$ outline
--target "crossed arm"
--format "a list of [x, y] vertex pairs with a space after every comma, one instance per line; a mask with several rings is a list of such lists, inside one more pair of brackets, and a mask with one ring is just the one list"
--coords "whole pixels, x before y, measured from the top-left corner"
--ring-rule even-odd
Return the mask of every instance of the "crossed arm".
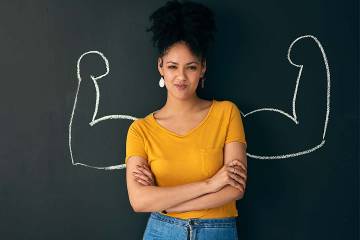
[[200, 210], [214, 208], [222, 206], [234, 200], [235, 199], [237, 200], [242, 198], [244, 193], [243, 190], [239, 196], [239, 194], [238, 190], [233, 187], [229, 185], [226, 186], [218, 191], [213, 193], [209, 193], [199, 197], [186, 201], [175, 206], [169, 208], [165, 210], [168, 212], [184, 212], [196, 210]]
[[[231, 201], [241, 199], [244, 195], [246, 185], [243, 186], [241, 190], [230, 185], [227, 185], [221, 189], [215, 192], [212, 192], [208, 185], [208, 181], [186, 184], [168, 188], [152, 186], [143, 186], [146, 185], [153, 185], [150, 178], [146, 181], [145, 174], [142, 174], [144, 176], [135, 176], [137, 183], [142, 185], [143, 190], [146, 188], [151, 191], [148, 187], [164, 190], [162, 193], [164, 195], [159, 194], [157, 199], [155, 198], [149, 199], [148, 204], [143, 203], [142, 206], [133, 209], [139, 212], [161, 211], [165, 209], [168, 212], [183, 212], [195, 210], [200, 210], [219, 207]], [[224, 149], [224, 164], [227, 164], [234, 159], [240, 160], [247, 169], [246, 146], [247, 145], [237, 142], [226, 143]], [[176, 199], [169, 197], [171, 193], [176, 194]], [[145, 168], [140, 168], [138, 172], [142, 171], [145, 173]], [[169, 201], [174, 200], [171, 202], [164, 201], [166, 195]], [[162, 199], [163, 204], [157, 202], [156, 200]], [[183, 193], [189, 193], [187, 194], [177, 194], [179, 190]], [[146, 190], [141, 192], [146, 195]], [[246, 175], [246, 171], [242, 173]], [[186, 187], [188, 191], [184, 191]], [[246, 177], [244, 180], [246, 184]], [[129, 189], [129, 183], [128, 185], [128, 191]], [[163, 192], [168, 191], [167, 193]], [[180, 188], [184, 187], [184, 189]]]

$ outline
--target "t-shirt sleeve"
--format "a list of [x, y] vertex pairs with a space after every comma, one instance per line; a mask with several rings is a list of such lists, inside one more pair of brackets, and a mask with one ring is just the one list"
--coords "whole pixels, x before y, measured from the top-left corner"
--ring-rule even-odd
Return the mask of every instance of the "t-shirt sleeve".
[[236, 105], [237, 104], [235, 104], [231, 102], [231, 110], [229, 123], [226, 136], [225, 143], [236, 141], [247, 144], [242, 120], [241, 116], [240, 111]]
[[145, 150], [145, 140], [144, 140], [142, 135], [139, 130], [138, 126], [136, 125], [136, 121], [134, 121], [130, 126], [128, 130], [126, 141], [126, 151], [125, 164], [126, 164], [129, 157], [134, 156], [138, 156], [142, 157], [146, 160], [148, 158], [147, 154]]

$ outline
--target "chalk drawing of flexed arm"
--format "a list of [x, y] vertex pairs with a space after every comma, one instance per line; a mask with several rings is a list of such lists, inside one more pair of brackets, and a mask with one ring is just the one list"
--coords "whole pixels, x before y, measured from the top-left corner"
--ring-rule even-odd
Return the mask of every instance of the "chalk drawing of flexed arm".
[[[297, 68], [298, 72], [292, 100], [292, 112], [288, 113], [283, 110], [271, 107], [256, 109], [245, 114], [241, 112], [241, 114], [251, 122], [253, 117], [259, 117], [263, 120], [269, 117], [275, 117], [280, 116], [283, 118], [277, 119], [276, 125], [280, 125], [283, 130], [288, 128], [298, 133], [293, 136], [281, 136], [281, 134], [272, 138], [277, 141], [289, 142], [296, 145], [295, 147], [300, 148], [297, 144], [299, 136], [306, 134], [312, 138], [311, 142], [307, 147], [303, 147], [297, 151], [288, 152], [284, 152], [283, 149], [276, 150], [269, 154], [251, 152], [246, 153], [250, 157], [258, 159], [276, 159], [291, 158], [310, 153], [320, 148], [325, 144], [326, 132], [328, 124], [330, 109], [330, 71], [328, 61], [324, 50], [319, 40], [315, 37], [311, 35], [305, 35], [297, 38], [291, 43], [287, 54], [287, 58], [291, 65]], [[320, 66], [315, 67], [325, 70], [320, 72], [324, 75], [319, 77], [314, 75], [315, 72], [319, 72], [317, 68], [314, 72], [311, 68], [298, 63], [293, 58], [292, 51], [296, 43], [298, 45], [304, 44], [308, 40], [316, 44], [317, 49], [320, 50], [321, 57]], [[322, 133], [317, 135], [313, 131], [315, 130], [300, 128], [301, 123], [298, 114], [302, 115], [302, 119], [306, 119], [315, 123], [315, 121], [322, 121]], [[319, 91], [319, 94], [311, 95], [302, 94], [301, 98], [298, 100], [298, 94], [302, 85], [306, 85], [308, 87], [324, 86], [326, 91]], [[304, 116], [304, 109], [297, 111], [297, 102], [301, 101], [306, 104], [300, 105], [303, 107], [315, 109], [316, 108], [312, 105], [321, 106], [316, 109], [323, 109], [319, 112], [312, 115]], [[303, 76], [303, 71], [305, 71], [308, 70], [307, 75]], [[322, 104], [322, 99], [325, 99], [326, 104]], [[325, 82], [325, 84], [318, 84], [319, 81]], [[306, 95], [310, 99], [304, 99]], [[307, 91], [305, 88], [300, 91]], [[324, 113], [324, 117], [320, 115]], [[278, 116], [270, 116], [274, 114]], [[272, 127], [268, 125], [267, 127]]]
[[[78, 83], [70, 121], [69, 126], [69, 133], [68, 140], [72, 164], [86, 167], [90, 168], [106, 170], [122, 169], [126, 167], [126, 164], [107, 166], [96, 166], [82, 163], [75, 160], [74, 155], [72, 139], [72, 134], [73, 134], [72, 130], [75, 113], [77, 106], [82, 79], [81, 76], [81, 63], [84, 58], [89, 55], [94, 55], [100, 57], [104, 61], [105, 67], [105, 71], [102, 75], [96, 76], [90, 75], [90, 77], [94, 86], [96, 94], [94, 110], [91, 121], [89, 123], [90, 127], [95, 127], [99, 123], [106, 120], [117, 119], [121, 119], [136, 120], [137, 118], [132, 116], [126, 115], [109, 115], [98, 118], [97, 116], [100, 98], [100, 92], [99, 88], [98, 81], [108, 75], [109, 71], [109, 63], [108, 59], [104, 55], [104, 54], [98, 51], [89, 51], [82, 54], [79, 58], [77, 62], [77, 75]], [[92, 149], [88, 151], [92, 151]]]

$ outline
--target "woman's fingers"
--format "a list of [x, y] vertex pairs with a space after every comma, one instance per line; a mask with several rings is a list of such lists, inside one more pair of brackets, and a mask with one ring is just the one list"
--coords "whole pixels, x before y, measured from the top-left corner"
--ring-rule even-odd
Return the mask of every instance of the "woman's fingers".
[[153, 178], [149, 177], [141, 171], [137, 170], [139, 171], [133, 172], [133, 173], [136, 178], [141, 179], [144, 181], [145, 181], [149, 184], [153, 185]]
[[234, 162], [233, 164], [229, 164], [228, 166], [235, 167], [237, 169], [238, 169], [243, 172], [247, 173], [247, 169], [244, 165], [244, 164], [238, 161], [234, 161]]
[[152, 173], [147, 166], [143, 165], [144, 166], [138, 165], [137, 166], [137, 172], [133, 172], [136, 177], [140, 178], [144, 181], [151, 185], [154, 185], [154, 179]]
[[136, 165], [138, 166], [148, 170], [149, 171], [151, 171], [148, 165], [146, 164], [142, 164], [140, 165]]
[[152, 178], [152, 173], [150, 169], [149, 170], [148, 166], [144, 165], [140, 166], [142, 165], [137, 165], [137, 169], [147, 175], [148, 177]]
[[152, 172], [148, 169], [144, 167], [141, 167], [141, 166], [137, 168], [138, 170], [148, 177], [148, 179], [152, 182], [154, 182], [154, 178]]
[[238, 181], [232, 180], [230, 181], [230, 185], [242, 191], [246, 190], [245, 189], [244, 185], [237, 182]]
[[150, 185], [148, 184], [152, 185], [150, 183], [144, 180], [139, 178], [135, 178], [136, 180], [137, 181], [142, 184], [145, 185]]
[[230, 177], [238, 183], [244, 185], [246, 180], [246, 178], [242, 177], [239, 176], [239, 175], [231, 173], [229, 173]]
[[231, 177], [230, 184], [235, 187], [243, 191], [244, 191], [246, 187], [246, 183], [247, 175], [245, 170], [238, 165], [236, 164], [232, 164], [234, 165], [228, 165], [227, 168], [229, 176]]
[[148, 164], [143, 164], [139, 166], [143, 167], [145, 169], [149, 170], [147, 171], [151, 171], [151, 170]]
[[141, 180], [147, 183], [147, 185], [150, 184], [152, 184], [151, 180], [148, 179], [148, 177], [141, 173], [135, 172], [133, 172], [134, 175], [136, 180]]
[[242, 169], [236, 166], [227, 166], [227, 170], [231, 173], [233, 173], [238, 175], [244, 178], [245, 180], [247, 177], [247, 176], [246, 172]]
[[231, 185], [243, 191], [245, 190], [246, 186], [246, 185], [245, 181], [241, 178], [234, 174], [231, 174], [231, 178], [232, 178], [230, 181], [230, 185]]
[[240, 166], [245, 172], [247, 171], [247, 167], [243, 162], [238, 159], [235, 159], [233, 160], [227, 165], [232, 166]]
[[149, 170], [145, 168], [143, 168], [139, 170], [141, 171], [147, 176], [151, 179], [153, 178], [152, 172]]

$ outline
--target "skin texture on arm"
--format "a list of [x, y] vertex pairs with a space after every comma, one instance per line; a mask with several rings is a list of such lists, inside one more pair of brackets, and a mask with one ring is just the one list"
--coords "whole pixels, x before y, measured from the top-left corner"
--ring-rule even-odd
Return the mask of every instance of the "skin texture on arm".
[[230, 164], [233, 159], [239, 159], [244, 166], [243, 171], [243, 180], [244, 184], [241, 190], [230, 185], [228, 185], [216, 192], [206, 194], [202, 196], [186, 201], [175, 206], [170, 208], [166, 209], [167, 212], [183, 212], [195, 210], [200, 210], [219, 207], [234, 200], [241, 199], [244, 195], [246, 186], [247, 170], [246, 144], [238, 142], [231, 142], [224, 145], [224, 164]]
[[126, 179], [128, 192], [130, 203], [133, 208], [135, 212], [150, 212], [161, 211], [189, 200], [203, 195], [214, 191], [211, 186], [207, 181], [200, 181], [176, 186], [168, 187], [160, 187], [152, 185], [146, 186], [136, 181], [135, 177], [132, 172], [136, 171], [136, 165], [147, 164], [147, 160], [139, 156], [132, 156], [127, 160], [126, 169]]
[[167, 209], [166, 211], [170, 213], [171, 212], [184, 212], [197, 210], [201, 210], [219, 207], [224, 205], [234, 200], [234, 199], [238, 199], [238, 189], [234, 190], [235, 188], [229, 185], [228, 185], [223, 188], [217, 192], [213, 193], [210, 193], [203, 196], [198, 197], [182, 203], [173, 207]]

